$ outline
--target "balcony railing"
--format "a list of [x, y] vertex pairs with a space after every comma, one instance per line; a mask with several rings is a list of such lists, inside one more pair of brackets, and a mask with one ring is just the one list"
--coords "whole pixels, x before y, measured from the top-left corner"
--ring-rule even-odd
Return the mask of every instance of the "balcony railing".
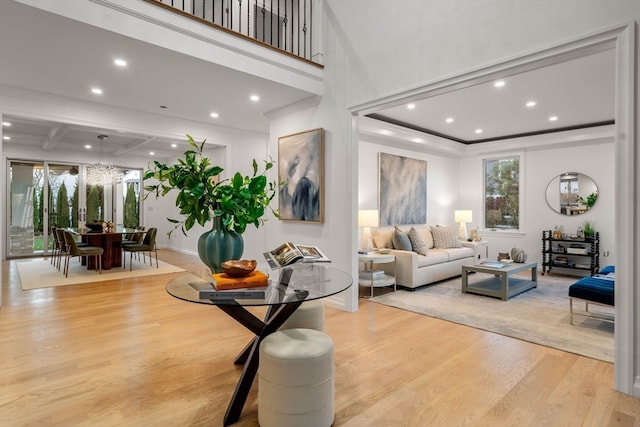
[[145, 0], [179, 13], [222, 30], [231, 32], [254, 42], [273, 48], [316, 65], [320, 65], [314, 60], [312, 27], [313, 15], [312, 0]]

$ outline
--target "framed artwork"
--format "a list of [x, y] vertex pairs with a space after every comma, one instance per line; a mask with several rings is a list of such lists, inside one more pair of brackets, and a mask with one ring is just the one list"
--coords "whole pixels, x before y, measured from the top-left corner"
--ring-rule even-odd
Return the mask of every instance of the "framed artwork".
[[278, 180], [280, 184], [279, 191], [279, 212], [281, 220], [301, 221], [323, 223], [324, 200], [323, 176], [324, 164], [323, 141], [324, 137], [322, 128], [310, 130], [278, 138]]
[[426, 224], [427, 176], [427, 165], [426, 161], [385, 153], [379, 153], [379, 225]]

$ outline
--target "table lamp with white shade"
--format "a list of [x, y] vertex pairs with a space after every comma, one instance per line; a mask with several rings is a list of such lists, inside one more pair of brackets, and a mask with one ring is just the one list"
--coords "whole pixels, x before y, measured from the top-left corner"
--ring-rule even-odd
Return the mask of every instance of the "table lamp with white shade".
[[472, 210], [454, 210], [454, 221], [460, 223], [459, 234], [459, 239], [465, 242], [468, 238], [466, 226], [466, 222], [472, 222]]
[[361, 249], [368, 250], [372, 250], [373, 248], [370, 227], [377, 227], [379, 224], [379, 214], [378, 210], [358, 210], [358, 226], [363, 227], [362, 240], [363, 244]]

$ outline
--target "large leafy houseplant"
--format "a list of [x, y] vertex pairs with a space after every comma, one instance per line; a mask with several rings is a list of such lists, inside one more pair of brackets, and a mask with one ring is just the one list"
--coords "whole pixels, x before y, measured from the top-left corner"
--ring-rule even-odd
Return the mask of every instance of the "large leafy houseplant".
[[276, 182], [267, 180], [266, 172], [274, 166], [275, 162], [270, 159], [264, 161], [264, 170], [259, 171], [257, 161], [253, 160], [253, 175], [245, 176], [238, 172], [229, 179], [219, 181], [219, 175], [224, 169], [213, 165], [208, 157], [203, 156], [205, 141], [197, 142], [188, 134], [187, 139], [192, 149], [185, 152], [183, 158], [178, 159], [177, 163], [169, 165], [156, 161], [152, 162], [154, 167], [144, 172], [144, 181], [154, 178], [158, 184], [147, 185], [143, 188], [148, 192], [147, 196], [154, 193], [156, 197], [164, 196], [172, 190], [177, 190], [175, 202], [184, 218], [180, 219], [167, 219], [176, 226], [168, 232], [168, 236], [179, 227], [184, 235], [197, 223], [204, 226], [215, 218], [219, 218], [223, 227], [227, 230], [242, 234], [250, 223], [258, 227], [264, 224], [264, 216], [267, 208], [278, 218], [278, 213], [268, 205], [276, 194]]

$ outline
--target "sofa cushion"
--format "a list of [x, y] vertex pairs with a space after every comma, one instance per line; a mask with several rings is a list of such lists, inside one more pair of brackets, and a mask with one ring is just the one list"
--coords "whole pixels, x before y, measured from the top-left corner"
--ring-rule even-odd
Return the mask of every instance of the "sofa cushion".
[[431, 227], [431, 231], [433, 236], [434, 243], [434, 247], [440, 249], [455, 248], [459, 248], [463, 246], [458, 238], [459, 231], [455, 225], [453, 226], [443, 227], [439, 226], [435, 227]]
[[442, 249], [442, 251], [448, 254], [450, 261], [454, 261], [460, 259], [471, 257], [474, 257], [474, 250], [470, 248], [466, 247], [460, 248], [454, 248]]
[[426, 244], [429, 249], [434, 248], [434, 244], [433, 237], [431, 231], [429, 227], [418, 227], [416, 229], [421, 236], [423, 240]]
[[448, 262], [449, 260], [449, 256], [446, 252], [436, 249], [432, 249], [434, 250], [429, 250], [427, 256], [418, 255], [417, 258], [418, 258], [417, 263], [419, 268]]
[[413, 250], [412, 244], [407, 232], [404, 231], [397, 227], [395, 227], [392, 237], [393, 248], [395, 249], [411, 251]]
[[428, 247], [417, 230], [412, 226], [407, 234], [411, 242], [412, 250], [417, 253], [421, 255], [427, 255]]
[[393, 249], [392, 238], [394, 231], [393, 229], [383, 229], [377, 228], [379, 229], [372, 230], [372, 238], [375, 248], [386, 248]]

